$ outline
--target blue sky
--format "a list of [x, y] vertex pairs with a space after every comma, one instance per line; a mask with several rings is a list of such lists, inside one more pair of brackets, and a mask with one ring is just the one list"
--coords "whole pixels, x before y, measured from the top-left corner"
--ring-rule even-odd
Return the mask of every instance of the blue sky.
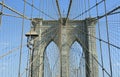
[[[3, 15], [2, 18], [2, 23], [0, 26], [0, 55], [1, 55], [19, 46], [20, 44], [21, 27], [22, 23], [22, 19]], [[0, 77], [16, 77], [17, 75], [18, 66], [19, 50], [16, 51], [10, 55], [9, 55], [2, 59], [0, 59]], [[119, 35], [120, 29], [120, 14], [116, 14], [118, 15], [113, 15], [108, 17], [109, 33], [110, 39], [110, 43], [114, 44], [115, 45], [120, 46], [120, 33]], [[56, 6], [55, 5], [55, 1], [53, 0], [34, 0], [34, 5], [39, 8], [47, 14], [55, 18], [55, 19], [59, 19], [59, 18]], [[113, 67], [113, 73], [114, 77], [120, 77], [120, 60], [119, 58], [120, 54], [120, 50], [111, 46], [111, 50]], [[72, 6], [70, 14], [69, 19], [73, 19], [74, 17], [78, 15], [85, 10], [84, 1], [76, 0], [74, 0]], [[40, 13], [35, 9], [34, 8], [32, 12], [32, 8], [28, 5], [26, 3], [26, 10], [25, 14], [27, 17], [39, 17], [44, 19], [45, 20], [54, 20], [50, 18], [41, 13]], [[23, 1], [21, 0], [11, 0], [13, 1], [8, 0], [4, 0], [7, 5], [13, 8], [21, 13], [23, 13]], [[102, 49], [104, 57], [104, 65], [108, 72], [110, 72], [109, 69], [108, 51], [107, 44], [106, 44], [102, 42]], [[59, 0], [61, 12], [63, 17], [66, 16], [68, 5], [70, 0]], [[120, 6], [120, 0], [106, 0], [107, 7], [107, 11], [109, 11], [118, 6]], [[107, 41], [106, 36], [105, 18], [103, 18], [101, 19], [100, 20], [101, 38], [106, 41]], [[23, 55], [22, 61], [23, 65], [22, 66], [21, 72], [23, 72], [26, 66], [27, 60], [26, 62], [27, 58], [28, 49], [25, 46], [23, 49]], [[29, 31], [30, 27], [30, 22], [29, 20], [25, 20], [24, 30], [24, 34]], [[98, 6], [99, 10], [99, 15], [103, 15], [104, 13], [104, 5], [103, 3]], [[3, 13], [13, 15], [18, 16], [18, 15], [5, 8], [4, 7]], [[101, 64], [100, 54], [99, 41], [97, 41], [98, 58]], [[91, 17], [96, 17], [96, 8], [95, 8], [90, 11], [91, 15]], [[95, 4], [95, 0], [93, 0], [90, 2], [90, 6], [96, 5]], [[98, 37], [98, 27], [96, 24], [96, 37]], [[79, 19], [83, 19], [86, 17], [85, 15], [82, 17], [76, 18]], [[24, 39], [23, 43], [25, 44], [26, 42], [26, 38], [24, 35]], [[32, 0], [26, 0], [31, 3], [32, 3]], [[79, 48], [77, 49], [79, 50], [80, 47], [78, 46], [74, 46]], [[86, 5], [86, 10], [88, 7], [88, 5]], [[88, 13], [87, 12], [87, 17], [88, 17]], [[100, 1], [102, 0], [98, 0], [98, 2]], [[76, 54], [80, 53], [78, 52], [79, 53], [74, 53]], [[25, 73], [24, 76], [22, 77], [25, 77]], [[77, 50], [73, 50], [76, 51], [78, 51]], [[108, 76], [106, 75], [105, 75], [106, 77]], [[0, 7], [1, 9], [1, 5]], [[75, 47], [74, 49], [76, 49]], [[50, 62], [52, 62], [51, 60]], [[3, 0], [0, 0], [1, 1]], [[40, 1], [42, 2], [39, 2]], [[32, 16], [31, 15], [32, 13]], [[52, 66], [51, 67], [52, 69]], [[101, 74], [101, 71], [100, 72]]]

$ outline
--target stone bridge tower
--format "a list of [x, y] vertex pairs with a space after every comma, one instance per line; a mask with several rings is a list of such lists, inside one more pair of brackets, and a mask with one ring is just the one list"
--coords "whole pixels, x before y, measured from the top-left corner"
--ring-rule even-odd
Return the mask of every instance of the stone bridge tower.
[[52, 41], [54, 41], [58, 46], [60, 50], [60, 70], [61, 70], [60, 74], [61, 76], [59, 77], [69, 77], [69, 55], [70, 47], [73, 43], [74, 41], [78, 41], [81, 45], [83, 47], [83, 51], [85, 54], [85, 61], [86, 67], [85, 67], [87, 71], [86, 73], [86, 77], [98, 77], [98, 66], [93, 58], [94, 56], [97, 60], [96, 42], [96, 40], [91, 36], [95, 36], [95, 30], [96, 20], [94, 18], [90, 18], [83, 20], [68, 20], [66, 24], [64, 25], [59, 22], [59, 20], [45, 20], [37, 18], [34, 18], [32, 21], [33, 27], [35, 31], [39, 34], [39, 37], [35, 40], [34, 45], [35, 46], [34, 48], [33, 59], [35, 56], [39, 56], [40, 57], [36, 60], [38, 61], [33, 62], [33, 67], [32, 76], [35, 77], [45, 77], [43, 76], [44, 70], [44, 52], [48, 44]]

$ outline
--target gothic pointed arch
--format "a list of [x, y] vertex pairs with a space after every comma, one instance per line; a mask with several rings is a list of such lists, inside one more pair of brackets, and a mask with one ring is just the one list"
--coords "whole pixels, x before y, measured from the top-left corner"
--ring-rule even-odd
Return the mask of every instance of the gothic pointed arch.
[[52, 77], [58, 75], [60, 75], [60, 72], [59, 74], [60, 70], [60, 58], [59, 49], [57, 45], [54, 41], [50, 41], [47, 45], [44, 52], [44, 77]]
[[[71, 44], [69, 56], [69, 65], [70, 63], [69, 68], [69, 73], [71, 74], [70, 77], [78, 76], [78, 77], [82, 75], [84, 73], [82, 73], [85, 69], [85, 62], [84, 64], [85, 61], [83, 56], [84, 56], [83, 48], [79, 42], [80, 41], [75, 40], [75, 42], [74, 40], [72, 44]], [[83, 67], [84, 65], [84, 69]]]

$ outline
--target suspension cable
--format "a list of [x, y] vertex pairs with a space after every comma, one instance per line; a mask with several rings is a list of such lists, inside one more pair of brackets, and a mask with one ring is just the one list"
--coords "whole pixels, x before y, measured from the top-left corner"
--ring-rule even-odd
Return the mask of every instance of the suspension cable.
[[[111, 77], [111, 76], [104, 67], [102, 68], [102, 66], [99, 61], [95, 58], [93, 54], [89, 53], [88, 50], [89, 50], [84, 44], [80, 39], [80, 42], [82, 45], [87, 51], [84, 52], [88, 52], [88, 54], [92, 56], [94, 58], [92, 59], [96, 59], [95, 60], [99, 65], [102, 69], [102, 70], [104, 70], [109, 77]], [[78, 36], [77, 37], [75, 33], [74, 33], [77, 38]], [[88, 66], [89, 68], [91, 67], [89, 66]], [[70, 46], [69, 44], [68, 46]]]
[[6, 8], [19, 15], [25, 19], [29, 19], [27, 20], [31, 19], [26, 16], [22, 14], [10, 7], [4, 3], [0, 2], [0, 6], [1, 5]]
[[[86, 0], [83, 1], [84, 5], [84, 9], [86, 12]], [[87, 18], [87, 11], [85, 14], [85, 18]]]
[[[0, 15], [0, 25], [1, 27], [2, 20], [2, 16], [4, 8], [2, 5]], [[4, 0], [2, 0], [2, 3], [4, 3]]]
[[[15, 48], [2, 55], [0, 56], [0, 60], [1, 59], [10, 54], [20, 49], [20, 46], [19, 46]], [[46, 37], [44, 37], [43, 40], [39, 41], [42, 43], [44, 39], [44, 41], [46, 41]], [[23, 47], [26, 46], [27, 46], [28, 42], [27, 44], [24, 44]], [[57, 31], [56, 29], [58, 28], [55, 28], [56, 32], [55, 30], [55, 34]], [[47, 33], [49, 33], [53, 30], [51, 30]], [[37, 45], [35, 46], [37, 47], [39, 45], [41, 45], [39, 44]], [[38, 39], [39, 38], [35, 38], [34, 40]]]
[[[89, 11], [95, 7], [96, 7], [96, 4], [94, 5], [80, 14], [77, 16], [73, 18], [73, 20], [81, 16]], [[101, 4], [104, 0], [101, 0], [101, 1], [97, 3], [97, 5]]]
[[[28, 67], [30, 67], [27, 69], [31, 68], [31, 66], [37, 59], [38, 58], [40, 57], [38, 56], [34, 56], [36, 57], [32, 60], [34, 61], [31, 61]], [[23, 73], [21, 73], [20, 77], [22, 77], [26, 70], [24, 70]], [[38, 44], [40, 45], [41, 44], [45, 43], [41, 40], [42, 41]], [[57, 35], [53, 36], [53, 38], [57, 37], [55, 36]], [[38, 45], [34, 47], [34, 48], [38, 46]], [[42, 52], [37, 53], [40, 54]], [[43, 40], [45, 40], [44, 37]], [[36, 39], [38, 39], [37, 37]], [[56, 32], [55, 31], [55, 33], [56, 33]], [[41, 65], [41, 64], [40, 63], [40, 65]]]
[[[88, 8], [92, 7], [90, 5], [90, 0], [88, 0]], [[88, 11], [89, 13], [89, 17], [91, 17], [91, 13], [92, 12]]]
[[[43, 11], [38, 8], [27, 1], [25, 1], [26, 3], [27, 4], [34, 8], [43, 14], [52, 19], [56, 19], [51, 16], [47, 14]], [[21, 0], [23, 1], [25, 0]]]
[[67, 14], [66, 19], [64, 22], [65, 25], [67, 21], [70, 13], [72, 2], [72, 0], [70, 0], [70, 1]]
[[[20, 18], [24, 18], [20, 16], [11, 15], [13, 14], [2, 13], [2, 15], [11, 17]], [[26, 19], [29, 20], [31, 19]]]
[[[32, 52], [30, 49], [30, 62], [34, 61], [33, 60], [34, 49], [33, 47]], [[31, 19], [33, 19], [33, 14], [34, 10], [33, 5], [34, 5], [34, 1], [32, 0], [32, 2], [31, 6], [32, 4], [31, 9]], [[31, 77], [33, 77], [33, 64], [32, 62], [29, 74]], [[32, 29], [32, 23], [30, 24], [31, 26]], [[26, 0], [24, 1], [26, 4]], [[29, 38], [32, 39], [32, 37]], [[35, 32], [35, 27], [34, 30]], [[34, 25], [33, 24], [33, 26], [34, 26]], [[34, 45], [33, 46], [34, 48]]]
[[28, 51], [27, 55], [28, 53], [27, 58], [27, 62], [26, 73], [26, 77], [30, 76], [29, 75], [29, 68], [28, 70], [29, 62], [29, 58], [30, 54], [29, 51], [30, 53], [29, 49]]
[[[103, 55], [101, 54], [103, 54], [101, 41], [99, 40], [100, 44], [100, 53], [101, 57], [102, 67], [103, 69], [104, 68], [103, 57]], [[101, 40], [101, 37], [100, 30], [101, 32], [100, 27], [100, 23], [98, 18], [98, 29], [99, 37]], [[96, 5], [96, 7], [97, 17], [98, 17], [98, 12], [99, 14], [98, 9], [98, 5]], [[104, 70], [102, 69], [102, 73], [103, 77], [104, 77]], [[97, 4], [97, 0], [96, 0], [96, 4]]]
[[[89, 65], [86, 61], [85, 63], [86, 65], [90, 71], [88, 72], [88, 70], [86, 70], [87, 72], [85, 72], [89, 75], [91, 72], [91, 70]], [[86, 50], [88, 51], [84, 51], [89, 53], [88, 50], [89, 49], [85, 47]], [[68, 44], [66, 45], [69, 46], [70, 49], [70, 45]], [[83, 45], [83, 41], [81, 44]], [[75, 33], [74, 34], [77, 35]], [[91, 53], [90, 55], [92, 55]], [[73, 36], [74, 36], [75, 35], [73, 35]], [[77, 37], [78, 36], [76, 36], [76, 37]], [[68, 38], [68, 40], [69, 40], [69, 39]], [[93, 76], [93, 73], [92, 74]]]
[[[97, 18], [97, 20], [109, 15], [117, 14], [120, 13], [120, 12], [115, 12], [116, 10], [120, 9], [120, 6], [118, 6], [108, 12], [105, 13], [104, 15], [98, 16], [94, 18]], [[115, 12], [115, 13], [114, 12]]]
[[[20, 77], [21, 70], [21, 66], [22, 56], [23, 42], [24, 30], [24, 17], [22, 21], [22, 26], [21, 39], [20, 50], [19, 63], [18, 73], [18, 77]], [[26, 3], [24, 1], [23, 13], [23, 17], [25, 15], [26, 7]]]
[[[0, 56], [0, 60], [1, 59], [10, 54], [20, 49], [20, 46], [19, 46], [15, 48], [2, 55]], [[24, 44], [23, 47], [28, 45], [26, 44]]]
[[[101, 41], [112, 46], [112, 47], [116, 47], [114, 48], [120, 49], [120, 47], [113, 44], [104, 40], [97, 37], [88, 33], [87, 33], [84, 31], [80, 29], [76, 28], [77, 30], [89, 36]], [[73, 26], [73, 28], [74, 28], [74, 27]]]
[[57, 9], [55, 9], [55, 5], [54, 0], [52, 0], [53, 7], [55, 11], [57, 16], [59, 16], [57, 13]]
[[[100, 66], [107, 74], [107, 75], [111, 77], [109, 73], [107, 72], [105, 68], [102, 68], [102, 66], [99, 62], [94, 56], [94, 55], [88, 52], [88, 51], [89, 49], [86, 47], [82, 41], [80, 41], [82, 45], [87, 51], [86, 51], [84, 51], [89, 53], [88, 54], [91, 55]], [[76, 35], [76, 37], [77, 37], [77, 36]]]
[[110, 67], [111, 77], [113, 77], [112, 74], [112, 67], [111, 56], [111, 52], [110, 48], [111, 50], [110, 46], [109, 41], [110, 43], [109, 39], [109, 35], [108, 26], [108, 21], [106, 9], [107, 9], [106, 6], [106, 0], [104, 0], [104, 5], [105, 15], [106, 27], [107, 31], [106, 29], [107, 34], [107, 38], [108, 42], [107, 40], [108, 44], [108, 49], [109, 57]]
[[56, 4], [57, 8], [60, 18], [61, 21], [59, 22], [62, 23], [62, 17], [59, 5], [58, 0], [56, 0]]

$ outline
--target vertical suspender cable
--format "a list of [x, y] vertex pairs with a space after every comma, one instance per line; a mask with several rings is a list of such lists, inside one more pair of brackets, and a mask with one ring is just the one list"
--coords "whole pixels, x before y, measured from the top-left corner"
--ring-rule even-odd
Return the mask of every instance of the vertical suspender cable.
[[[1, 5], [2, 7], [1, 6], [0, 18], [0, 25], [1, 27], [2, 20], [2, 16], [3, 12], [2, 14], [4, 7], [5, 6]], [[2, 3], [4, 3], [4, 0], [2, 0]]]
[[[31, 54], [30, 54], [30, 61], [33, 62], [33, 54], [34, 52], [33, 51], [35, 51], [33, 50], [34, 48], [32, 48], [32, 50], [30, 50], [30, 52]], [[31, 6], [31, 18], [33, 20], [33, 17], [32, 16], [33, 16], [33, 12], [34, 10], [33, 10], [33, 6], [35, 5], [33, 4], [33, 0], [32, 0], [32, 6]], [[30, 68], [30, 76], [33, 77], [33, 63], [31, 64], [31, 68]], [[32, 24], [30, 25], [32, 29]], [[31, 37], [30, 39], [32, 39]], [[34, 47], [34, 46], [33, 46]]]
[[27, 58], [27, 64], [26, 73], [26, 77], [29, 77], [29, 62], [30, 58], [30, 54], [29, 51], [30, 53], [29, 49], [28, 51], [27, 55], [28, 53]]
[[56, 8], [55, 5], [54, 0], [52, 0], [52, 4], [55, 11], [56, 12], [56, 16], [58, 17], [59, 20], [59, 15], [57, 13], [58, 13]]
[[[40, 10], [41, 4], [41, 0], [39, 0], [39, 8]], [[40, 13], [42, 12], [39, 11], [39, 19], [41, 17]]]
[[[80, 0], [80, 6], [81, 4], [80, 8], [81, 6], [80, 13], [82, 13], [82, 2]], [[82, 16], [80, 16], [81, 21], [82, 20]]]
[[[3, 5], [1, 5], [1, 13], [0, 13], [0, 27], [2, 22], [2, 12], [3, 12], [4, 6]], [[4, 3], [4, 0], [2, 0], [2, 3]], [[0, 33], [0, 37], [3, 37], [3, 36], [1, 36], [1, 33]], [[2, 77], [4, 75], [2, 71]], [[3, 65], [3, 60], [2, 60], [2, 65]], [[1, 38], [0, 38], [1, 39]], [[1, 40], [0, 40], [1, 41]]]
[[[22, 55], [23, 43], [24, 30], [24, 18], [23, 16], [22, 22], [22, 26], [21, 39], [20, 51], [19, 62], [18, 75], [18, 77], [20, 77], [21, 69], [21, 61]], [[25, 0], [24, 1], [24, 6], [23, 11], [23, 15], [25, 15], [25, 9], [26, 5]]]
[[[84, 0], [84, 8], [86, 12], [86, 0]], [[87, 11], [85, 14], [85, 19], [87, 16]]]
[[[91, 5], [90, 7], [90, 0], [88, 0], [88, 9], [90, 9]], [[89, 13], [89, 17], [91, 17], [91, 15], [90, 10], [88, 11]]]
[[[102, 50], [101, 40], [99, 40], [100, 46], [100, 52], [102, 65], [102, 73], [103, 77], [104, 77], [104, 70], [103, 67], [104, 69], [103, 57], [102, 53], [103, 55]], [[98, 11], [99, 13], [98, 9], [97, 0], [96, 1], [96, 7], [97, 15], [98, 23], [98, 27], [99, 39], [101, 39], [100, 28], [100, 24], [98, 16], [99, 16]]]
[[84, 17], [83, 13], [84, 9], [83, 10], [84, 6], [83, 8], [84, 2], [85, 1], [81, 0], [82, 5], [81, 9], [82, 7], [82, 19], [83, 21]]
[[[33, 9], [34, 3], [33, 5], [33, 0], [32, 1], [31, 12], [31, 20], [33, 17], [32, 18], [33, 15]], [[31, 25], [32, 27], [32, 24]]]
[[111, 55], [110, 46], [109, 41], [110, 43], [109, 39], [109, 35], [108, 24], [107, 9], [106, 6], [106, 0], [104, 0], [104, 4], [105, 16], [106, 22], [106, 26], [107, 32], [106, 30], [107, 34], [108, 45], [108, 49], [109, 57], [110, 67], [111, 77], [112, 77], [112, 68]]
[[[77, 10], [79, 13], [80, 8], [80, 1], [78, 0], [78, 1], [77, 4], [78, 2], [77, 8], [78, 6]], [[80, 17], [77, 19], [80, 20]]]

